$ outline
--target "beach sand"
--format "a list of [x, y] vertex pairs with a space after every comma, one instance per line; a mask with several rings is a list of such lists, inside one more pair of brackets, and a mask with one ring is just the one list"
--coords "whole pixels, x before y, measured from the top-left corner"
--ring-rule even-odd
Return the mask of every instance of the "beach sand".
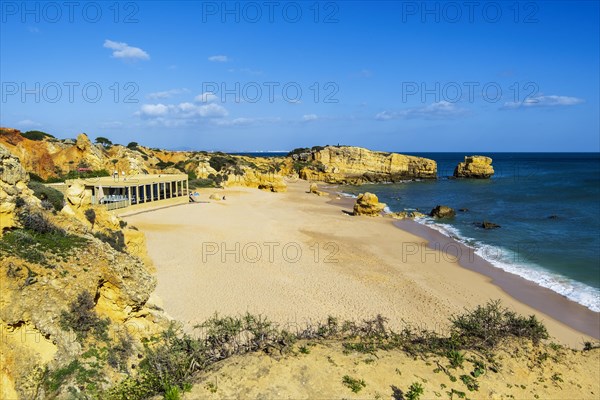
[[[544, 322], [555, 341], [577, 348], [589, 338], [582, 330], [598, 334], [597, 323], [599, 314], [580, 307], [556, 294], [544, 292], [545, 313], [527, 304], [527, 296], [518, 300], [505, 290], [511, 282], [496, 286], [486, 272], [460, 267], [451, 247], [449, 252], [430, 250], [425, 239], [395, 226], [390, 218], [355, 217], [347, 214], [347, 203], [333, 200], [333, 196], [318, 196], [307, 193], [309, 183], [302, 181], [290, 183], [286, 193], [270, 193], [248, 188], [199, 189], [203, 199], [216, 192], [227, 200], [184, 205], [126, 216], [125, 220], [145, 233], [149, 255], [156, 267], [158, 283], [156, 293], [164, 310], [173, 318], [183, 322], [187, 330], [215, 314], [234, 315], [247, 312], [264, 315], [282, 326], [302, 326], [311, 321], [323, 320], [329, 315], [345, 319], [359, 320], [380, 314], [388, 318], [391, 328], [399, 329], [408, 324], [442, 332], [447, 329], [449, 316], [494, 299], [500, 299], [504, 305], [522, 314], [535, 314]], [[571, 312], [575, 309], [582, 315], [584, 329], [577, 330], [550, 316], [550, 311]]]

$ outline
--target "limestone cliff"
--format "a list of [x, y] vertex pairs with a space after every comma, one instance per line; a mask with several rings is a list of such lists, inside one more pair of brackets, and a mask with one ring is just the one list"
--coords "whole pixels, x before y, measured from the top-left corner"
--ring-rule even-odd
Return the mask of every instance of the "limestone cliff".
[[298, 170], [300, 178], [308, 180], [316, 180], [331, 183], [338, 183], [359, 184], [369, 182], [395, 182], [410, 179], [435, 179], [437, 172], [437, 165], [435, 161], [424, 158], [393, 153], [373, 151], [358, 147], [338, 146], [328, 146], [323, 148], [317, 147], [303, 151], [293, 151], [290, 156], [292, 166]]
[[122, 373], [135, 373], [137, 354], [142, 347], [141, 340], [165, 328], [166, 319], [157, 308], [149, 306], [148, 300], [156, 284], [150, 268], [140, 257], [146, 258], [143, 235], [135, 229], [124, 228], [101, 208], [92, 214], [71, 203], [75, 210], [71, 213], [51, 211], [42, 207], [26, 186], [28, 178], [17, 158], [10, 155], [0, 144], [0, 191], [2, 230], [0, 241], [0, 330], [2, 334], [0, 345], [0, 361], [1, 399], [79, 398], [82, 393], [90, 396], [122, 378]]

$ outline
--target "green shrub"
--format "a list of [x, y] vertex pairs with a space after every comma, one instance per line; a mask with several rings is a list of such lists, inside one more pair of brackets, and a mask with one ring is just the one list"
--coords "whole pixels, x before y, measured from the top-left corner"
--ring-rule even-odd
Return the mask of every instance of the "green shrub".
[[22, 136], [30, 140], [39, 141], [40, 141], [46, 138], [55, 138], [54, 136], [44, 132], [35, 130], [31, 130], [33, 131], [21, 132], [21, 136]]
[[56, 211], [60, 211], [64, 205], [64, 195], [59, 191], [53, 188], [38, 182], [30, 181], [28, 187], [33, 190], [34, 194], [38, 199], [43, 200], [47, 200], [53, 207]]
[[461, 375], [460, 378], [462, 382], [466, 385], [469, 391], [477, 391], [479, 388], [479, 384], [478, 384], [476, 379], [471, 376], [467, 375]]
[[174, 163], [170, 161], [166, 162], [163, 162], [161, 159], [155, 166], [160, 169], [164, 169], [170, 167], [174, 165]]
[[29, 173], [30, 181], [37, 182], [44, 182], [44, 179], [43, 179], [38, 175], [34, 173], [30, 172]]
[[294, 149], [287, 154], [286, 157], [291, 157], [296, 154], [298, 154], [310, 152], [310, 148], [297, 148], [295, 149]]
[[418, 400], [424, 392], [424, 389], [422, 385], [418, 382], [414, 382], [414, 384], [413, 382], [404, 396], [406, 400]]
[[78, 339], [82, 340], [86, 338], [88, 334], [93, 333], [96, 337], [107, 340], [107, 330], [110, 320], [99, 318], [94, 310], [95, 304], [93, 296], [87, 291], [83, 291], [78, 295], [77, 299], [70, 304], [69, 311], [63, 311], [61, 315], [60, 322], [61, 327], [66, 330], [71, 329], [77, 334]]
[[203, 178], [205, 179], [199, 179], [189, 180], [188, 184], [190, 188], [206, 188], [215, 187], [217, 186], [214, 180], [207, 178]]
[[488, 302], [485, 306], [478, 306], [473, 310], [451, 318], [452, 330], [465, 344], [469, 344], [475, 347], [489, 348], [494, 346], [501, 340], [511, 336], [526, 338], [532, 340], [535, 345], [541, 340], [548, 338], [548, 334], [544, 325], [533, 315], [527, 317], [521, 316], [501, 306], [499, 301]]
[[15, 206], [16, 208], [20, 208], [26, 205], [26, 204], [25, 200], [21, 197], [17, 197], [15, 200]]
[[357, 393], [361, 391], [366, 385], [365, 381], [361, 379], [357, 379], [353, 378], [348, 375], [344, 375], [342, 379], [342, 383], [347, 387], [354, 393]]
[[108, 349], [107, 361], [110, 366], [118, 371], [127, 372], [127, 362], [129, 358], [133, 352], [133, 342], [131, 338], [127, 335], [120, 338], [118, 343]]
[[109, 244], [113, 249], [122, 252], [126, 252], [126, 246], [125, 242], [124, 235], [121, 231], [115, 231], [109, 230], [108, 233], [101, 232], [97, 232], [93, 234], [96, 238], [102, 241]]
[[95, 209], [89, 208], [85, 210], [84, 214], [87, 220], [92, 224], [92, 229], [94, 225], [96, 220], [96, 214], [94, 210]]
[[224, 155], [213, 155], [209, 161], [209, 165], [218, 172], [228, 168], [237, 164], [235, 159], [233, 157]]
[[450, 363], [450, 367], [455, 368], [462, 368], [464, 360], [464, 354], [458, 351], [454, 350], [449, 350], [447, 354], [447, 357]]
[[51, 223], [42, 212], [35, 211], [31, 212], [28, 208], [18, 213], [18, 219], [24, 229], [43, 235], [48, 234], [57, 234], [64, 235], [64, 231], [60, 228]]
[[[52, 226], [51, 228], [44, 227], [44, 231], [51, 229], [49, 232], [43, 233], [28, 229], [18, 229], [6, 232], [0, 240], [0, 260], [4, 254], [18, 257], [29, 262], [43, 265], [47, 267], [55, 267], [49, 261], [46, 255], [52, 254], [61, 258], [64, 260], [73, 254], [73, 251], [79, 249], [87, 244], [87, 239], [72, 235], [68, 235]], [[37, 223], [30, 222], [31, 225], [36, 225]], [[29, 219], [26, 221], [33, 221], [33, 219]], [[46, 225], [47, 221], [42, 223]]]

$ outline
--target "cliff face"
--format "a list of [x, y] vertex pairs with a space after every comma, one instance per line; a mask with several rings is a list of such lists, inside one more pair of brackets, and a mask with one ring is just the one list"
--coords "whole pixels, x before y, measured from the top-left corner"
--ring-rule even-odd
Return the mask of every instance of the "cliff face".
[[330, 183], [343, 183], [358, 184], [368, 182], [381, 182], [385, 181], [392, 182], [410, 179], [435, 179], [437, 174], [437, 165], [435, 161], [424, 158], [393, 153], [378, 152], [356, 147], [336, 147], [328, 146], [324, 148], [314, 148], [310, 151], [298, 153], [292, 155], [293, 164], [308, 164], [299, 170], [300, 178], [310, 180], [318, 180]]
[[[146, 304], [156, 284], [150, 267], [142, 261], [145, 257], [145, 245], [143, 235], [135, 229], [123, 228], [102, 209], [94, 209], [93, 224], [84, 209], [71, 213], [50, 211], [42, 207], [40, 202], [26, 186], [28, 177], [18, 160], [0, 144], [0, 190], [2, 233], [0, 240], [0, 330], [2, 337], [0, 344], [0, 398], [20, 399], [67, 398], [67, 393], [58, 391], [88, 392], [101, 389], [75, 380], [81, 379], [72, 372], [66, 375], [64, 368], [76, 361], [77, 371], [90, 371], [107, 385], [117, 380], [123, 371], [135, 373], [136, 354], [142, 347], [141, 340], [164, 328], [167, 319], [160, 312]], [[101, 350], [119, 348], [127, 350], [107, 357]], [[55, 388], [60, 376], [60, 388]], [[91, 357], [90, 351], [100, 353]]]
[[131, 174], [147, 172], [155, 172], [153, 166], [162, 161], [153, 154], [147, 155], [123, 146], [113, 146], [109, 148], [105, 148], [100, 145], [92, 143], [86, 134], [79, 134], [76, 141], [47, 138], [40, 140], [31, 140], [22, 136], [18, 130], [0, 128], [0, 142], [14, 155], [18, 157], [26, 170], [39, 176], [43, 179], [61, 176], [81, 168], [88, 168], [92, 170], [106, 170], [111, 172], [115, 169]]
[[92, 143], [86, 134], [80, 134], [76, 140], [62, 140], [46, 137], [41, 140], [31, 140], [22, 136], [19, 130], [0, 128], [0, 144], [4, 145], [10, 153], [18, 157], [26, 171], [37, 175], [44, 180], [64, 176], [81, 168], [97, 171], [104, 170], [110, 173], [115, 170], [131, 175], [150, 173], [190, 173], [201, 179], [210, 179], [221, 183], [226, 186], [244, 186], [273, 191], [285, 191], [286, 187], [283, 177], [278, 171], [282, 159], [236, 156], [219, 153], [176, 151], [153, 149], [139, 145], [132, 148], [120, 145], [104, 146]]
[[31, 195], [34, 193], [27, 187], [29, 180], [29, 176], [16, 157], [11, 155], [5, 147], [0, 144], [0, 238], [4, 229], [14, 227], [17, 223], [15, 213], [15, 203], [17, 197], [22, 196], [29, 199], [34, 203], [40, 203], [37, 199]]

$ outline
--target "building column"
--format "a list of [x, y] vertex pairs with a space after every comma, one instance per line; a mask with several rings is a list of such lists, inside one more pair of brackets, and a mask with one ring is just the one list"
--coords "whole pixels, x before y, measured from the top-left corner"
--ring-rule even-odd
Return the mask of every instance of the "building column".
[[184, 194], [189, 195], [189, 184], [188, 180], [184, 181], [186, 182], [186, 193]]
[[136, 204], [140, 204], [139, 187], [139, 185], [136, 185]]
[[128, 205], [130, 206], [132, 205], [131, 190], [131, 186], [127, 186]]

